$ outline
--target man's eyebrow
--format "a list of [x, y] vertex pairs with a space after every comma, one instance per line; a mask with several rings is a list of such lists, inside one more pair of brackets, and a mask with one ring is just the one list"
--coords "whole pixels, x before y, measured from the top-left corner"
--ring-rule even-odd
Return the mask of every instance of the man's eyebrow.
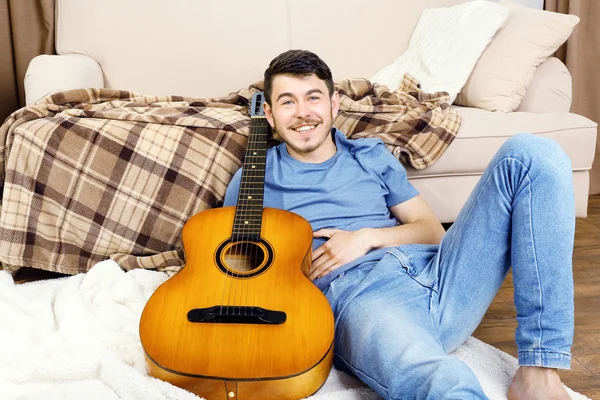
[[[281, 98], [286, 97], [295, 97], [292, 93], [288, 92], [285, 92], [278, 95], [276, 101], [279, 101]], [[313, 88], [315, 89], [311, 89], [306, 92], [305, 95], [309, 95], [314, 93], [318, 93], [323, 94], [322, 90], [321, 90], [317, 88]]]
[[309, 95], [314, 93], [318, 93], [323, 94], [323, 93], [320, 89], [316, 88], [314, 89], [312, 89], [306, 92], [306, 95]]
[[288, 92], [286, 92], [279, 94], [279, 95], [276, 100], [277, 101], [279, 101], [281, 98], [286, 97], [293, 97], [293, 95], [292, 94]]

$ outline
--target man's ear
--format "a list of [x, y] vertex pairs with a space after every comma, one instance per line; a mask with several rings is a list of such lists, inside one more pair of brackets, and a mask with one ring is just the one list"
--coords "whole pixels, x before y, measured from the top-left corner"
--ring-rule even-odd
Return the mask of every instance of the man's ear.
[[271, 107], [266, 101], [263, 103], [263, 107], [265, 115], [272, 129], [274, 129], [274, 121]]
[[340, 96], [338, 91], [334, 91], [331, 97], [332, 111], [332, 119], [333, 121], [336, 117], [338, 113], [340, 106]]

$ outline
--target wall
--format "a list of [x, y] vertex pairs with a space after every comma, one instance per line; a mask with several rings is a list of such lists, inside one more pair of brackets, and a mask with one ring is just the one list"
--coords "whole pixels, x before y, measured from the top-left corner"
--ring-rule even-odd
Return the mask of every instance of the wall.
[[[545, 0], [512, 0], [521, 4], [535, 8], [539, 9], [543, 9], [544, 1]], [[497, 2], [501, 0], [490, 0], [492, 1], [496, 1]]]

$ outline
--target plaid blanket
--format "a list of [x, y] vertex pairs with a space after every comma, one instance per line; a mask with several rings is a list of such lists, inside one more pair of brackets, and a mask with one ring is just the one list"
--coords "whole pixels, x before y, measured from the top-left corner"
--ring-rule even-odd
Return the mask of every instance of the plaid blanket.
[[[0, 128], [0, 261], [4, 268], [27, 266], [69, 274], [87, 271], [95, 263], [110, 257], [125, 269], [142, 268], [174, 271], [184, 266], [181, 231], [188, 218], [198, 212], [222, 204], [226, 187], [234, 172], [241, 166], [250, 125], [247, 109], [253, 93], [261, 89], [260, 83], [221, 98], [187, 98], [176, 96], [150, 97], [130, 92], [106, 89], [83, 89], [57, 93], [12, 114]], [[448, 97], [446, 93], [423, 94], [413, 79], [406, 77], [404, 87], [405, 93], [393, 92], [364, 80], [344, 80], [337, 85], [342, 95], [340, 114], [334, 124], [350, 137], [380, 137], [394, 154], [414, 168], [423, 168], [437, 160], [457, 133], [460, 123], [459, 115], [447, 104]]]
[[442, 92], [428, 94], [422, 91], [417, 80], [408, 74], [406, 74], [398, 89], [392, 92], [385, 86], [376, 84], [372, 85], [367, 79], [345, 79], [336, 86], [341, 96], [340, 111], [333, 125], [347, 134], [347, 136], [354, 139], [368, 137], [376, 137], [381, 139], [389, 150], [409, 168], [422, 169], [433, 164], [444, 152], [455, 137], [460, 127], [461, 120], [457, 111], [450, 106], [448, 93]]

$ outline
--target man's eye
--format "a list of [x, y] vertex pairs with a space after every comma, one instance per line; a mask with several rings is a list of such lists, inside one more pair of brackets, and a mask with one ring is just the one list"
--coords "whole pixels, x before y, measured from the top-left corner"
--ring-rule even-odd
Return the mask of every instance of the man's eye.
[[310, 96], [309, 99], [311, 101], [319, 100], [319, 97], [317, 96]]
[[285, 101], [284, 101], [280, 104], [285, 105], [291, 105], [293, 102], [291, 100], [287, 100]]

